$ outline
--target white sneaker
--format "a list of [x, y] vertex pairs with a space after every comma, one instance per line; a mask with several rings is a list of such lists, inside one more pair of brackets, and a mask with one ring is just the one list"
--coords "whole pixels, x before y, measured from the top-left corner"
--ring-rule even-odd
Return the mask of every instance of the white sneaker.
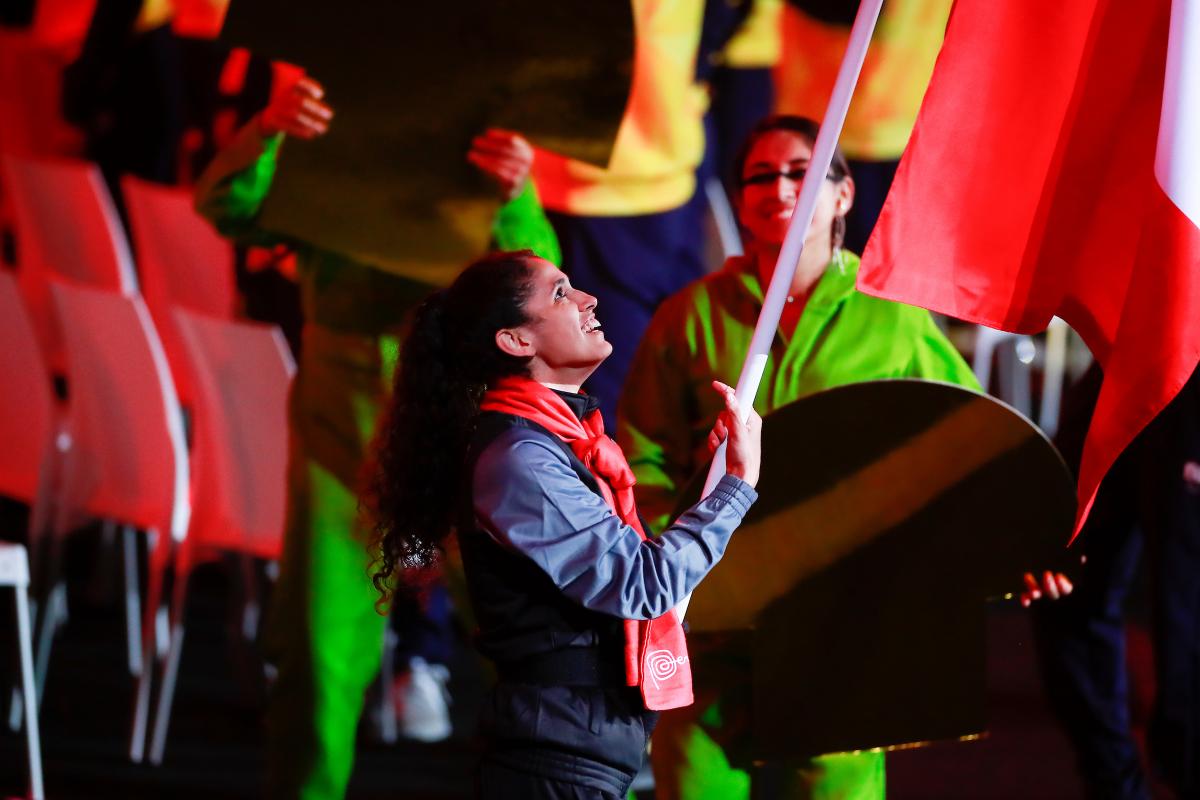
[[394, 694], [401, 735], [407, 738], [424, 742], [435, 742], [447, 739], [452, 730], [448, 707], [450, 698], [447, 687], [449, 672], [445, 666], [427, 663], [422, 657], [414, 657], [410, 660], [408, 673], [397, 678]]

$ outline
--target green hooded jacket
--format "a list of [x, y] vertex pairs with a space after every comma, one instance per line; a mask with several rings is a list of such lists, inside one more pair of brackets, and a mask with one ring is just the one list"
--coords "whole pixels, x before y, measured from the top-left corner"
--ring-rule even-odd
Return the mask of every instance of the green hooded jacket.
[[[735, 386], [747, 353], [765, 293], [759, 278], [748, 260], [734, 257], [721, 270], [694, 283], [667, 300], [656, 313], [640, 345], [624, 387], [619, 410], [619, 441], [636, 476], [638, 507], [656, 531], [664, 528], [683, 488], [709, 461], [707, 437], [724, 403], [710, 385], [714, 378]], [[854, 289], [859, 257], [843, 252], [825, 271], [809, 299], [792, 336], [775, 335], [754, 408], [762, 415], [814, 392], [855, 382], [893, 378], [935, 379], [978, 390], [974, 374], [926, 310], [868, 296]]]

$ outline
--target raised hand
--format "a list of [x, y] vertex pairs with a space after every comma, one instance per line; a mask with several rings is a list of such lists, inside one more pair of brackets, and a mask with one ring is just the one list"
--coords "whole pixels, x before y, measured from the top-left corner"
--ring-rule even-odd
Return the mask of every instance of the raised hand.
[[497, 185], [504, 200], [511, 200], [520, 193], [528, 179], [533, 164], [534, 152], [528, 141], [518, 133], [492, 127], [473, 139], [472, 147], [467, 156], [467, 160], [478, 168]]
[[740, 478], [752, 486], [756, 485], [759, 478], [761, 459], [761, 418], [752, 408], [746, 421], [742, 422], [735, 391], [727, 385], [719, 381], [713, 381], [711, 386], [725, 398], [725, 409], [720, 413], [708, 440], [710, 451], [714, 451], [723, 442], [727, 442], [725, 457], [727, 473]]
[[1020, 596], [1021, 606], [1028, 607], [1035, 601], [1044, 597], [1049, 599], [1056, 600], [1070, 594], [1073, 590], [1073, 584], [1062, 572], [1043, 571], [1040, 582], [1032, 572], [1028, 572], [1023, 576], [1024, 588]]
[[267, 106], [260, 113], [258, 119], [260, 133], [265, 137], [282, 133], [308, 140], [326, 134], [334, 112], [323, 100], [325, 92], [321, 84], [306, 75], [273, 96]]

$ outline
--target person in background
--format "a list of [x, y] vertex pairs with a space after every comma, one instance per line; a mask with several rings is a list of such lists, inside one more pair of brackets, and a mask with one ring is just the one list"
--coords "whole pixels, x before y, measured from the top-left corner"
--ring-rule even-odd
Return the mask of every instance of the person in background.
[[732, 195], [739, 185], [734, 167], [738, 152], [753, 126], [775, 109], [774, 71], [778, 69], [782, 47], [781, 23], [785, 0], [751, 0], [737, 4], [721, 0], [707, 0], [704, 27], [697, 64], [697, 79], [708, 85], [711, 103], [705, 118], [705, 158], [698, 177], [702, 180], [714, 178], [720, 181], [726, 193]]
[[[1072, 597], [1038, 608], [1034, 615], [1037, 655], [1050, 704], [1073, 746], [1087, 797], [1120, 800], [1149, 800], [1163, 783], [1183, 799], [1200, 796], [1200, 544], [1200, 374], [1198, 370], [1166, 409], [1133, 441], [1105, 477], [1075, 548], [1084, 556]], [[1153, 769], [1145, 769], [1132, 731], [1130, 677], [1126, 654], [1126, 609], [1140, 562], [1148, 569], [1156, 693], [1147, 738]], [[1068, 463], [1077, 470], [1103, 373], [1095, 364], [1069, 394], [1056, 442]]]
[[[883, 6], [839, 140], [856, 180], [856, 203], [846, 218], [846, 246], [857, 253], [862, 251], [878, 217], [912, 130], [940, 48], [953, 0], [888, 0]], [[776, 112], [822, 119], [849, 40], [850, 29], [859, 6], [858, 0], [792, 0], [784, 4], [781, 23], [783, 54], [775, 71]]]
[[[621, 398], [619, 440], [634, 472], [639, 506], [656, 531], [668, 519], [689, 479], [708, 462], [708, 431], [722, 408], [703, 391], [709, 376], [736, 384], [811, 156], [819, 126], [810, 119], [778, 115], [762, 121], [751, 132], [736, 163], [740, 187], [735, 203], [744, 234], [747, 255], [730, 259], [721, 271], [696, 282], [669, 298], [655, 314], [635, 357]], [[855, 199], [855, 185], [844, 157], [838, 152], [824, 180], [781, 322], [767, 361], [754, 408], [762, 415], [819, 390], [859, 381], [911, 377], [946, 381], [977, 390], [974, 375], [925, 310], [865, 296], [854, 289], [859, 257], [843, 248], [845, 217]], [[751, 797], [751, 774], [745, 765], [730, 764], [722, 746], [725, 731], [719, 687], [698, 685], [696, 705], [664, 714], [655, 735], [651, 755], [659, 800], [734, 800]], [[879, 750], [814, 758], [806, 767], [782, 777], [785, 797], [859, 800], [885, 796], [884, 754]], [[703, 652], [692, 656], [703, 663]]]
[[588, 390], [600, 399], [602, 413], [610, 430], [615, 426], [616, 403], [632, 355], [656, 307], [668, 296], [707, 271], [703, 234], [706, 205], [703, 194], [696, 191], [696, 172], [704, 153], [703, 117], [707, 106], [706, 88], [696, 78], [696, 61], [705, 7], [705, 0], [632, 0], [636, 35], [631, 92], [607, 168], [603, 169], [539, 149], [534, 165], [534, 181], [562, 248], [564, 269], [578, 284], [588, 286], [606, 310], [613, 353], [590, 378]]
[[[290, 400], [289, 507], [281, 569], [263, 634], [265, 651], [279, 672], [270, 693], [267, 715], [268, 795], [275, 798], [343, 798], [353, 765], [356, 731], [366, 690], [380, 667], [386, 619], [377, 613], [360, 526], [356, 491], [367, 445], [386, 394], [398, 347], [397, 334], [406, 315], [432, 288], [426, 285], [298, 240], [282, 241], [295, 252], [304, 315], [303, 344]], [[306, 77], [280, 93], [216, 156], [196, 186], [196, 206], [223, 234], [241, 243], [272, 247], [281, 240], [257, 225], [258, 212], [269, 192], [285, 136], [306, 141], [326, 134], [334, 114], [319, 83]], [[530, 247], [553, 261], [558, 259], [557, 245], [526, 179], [532, 150], [518, 136], [493, 130], [477, 139], [470, 158], [496, 180], [508, 201], [498, 212], [492, 233], [500, 247]]]

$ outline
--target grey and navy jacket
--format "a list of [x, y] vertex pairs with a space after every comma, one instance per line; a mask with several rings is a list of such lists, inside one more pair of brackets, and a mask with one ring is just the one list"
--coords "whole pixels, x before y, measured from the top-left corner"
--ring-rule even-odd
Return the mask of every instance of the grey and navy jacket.
[[[623, 620], [660, 617], [688, 595], [721, 557], [731, 537], [758, 494], [737, 477], [725, 476], [711, 495], [687, 511], [658, 537], [645, 540], [622, 522], [602, 498], [593, 476], [559, 438], [527, 419], [488, 412], [480, 416], [467, 462], [469, 507], [463, 507], [458, 536], [469, 589], [478, 625], [477, 643], [482, 653], [496, 663], [501, 681], [484, 716], [484, 730], [502, 751], [532, 747], [604, 762], [622, 772], [636, 773], [654, 715], [644, 709], [637, 689], [625, 686]], [[559, 393], [580, 418], [595, 405], [590, 396]], [[582, 768], [574, 762], [548, 772]], [[612, 781], [603, 780], [595, 788], [611, 787]], [[535, 760], [547, 762], [544, 751]]]

